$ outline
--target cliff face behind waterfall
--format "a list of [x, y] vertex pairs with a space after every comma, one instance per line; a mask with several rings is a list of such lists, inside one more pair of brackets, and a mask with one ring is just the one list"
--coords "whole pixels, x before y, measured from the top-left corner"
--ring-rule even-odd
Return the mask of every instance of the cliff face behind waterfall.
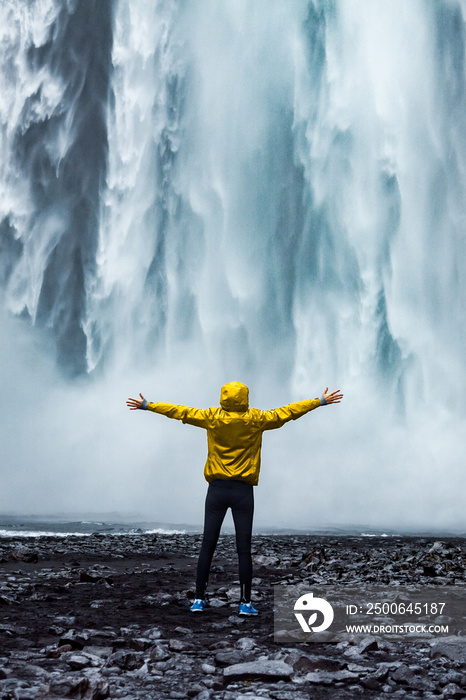
[[[37, 506], [55, 510], [68, 482], [58, 463], [71, 471], [86, 465], [85, 489], [76, 475], [72, 480], [83, 504], [107, 487], [112, 464], [111, 507], [148, 509], [153, 462], [149, 462], [146, 423], [138, 434], [140, 472], [127, 489], [126, 449], [113, 437], [118, 433], [134, 439], [114, 405], [143, 387], [125, 384], [145, 379], [149, 390], [177, 403], [215, 404], [219, 385], [234, 378], [247, 382], [256, 390], [255, 403], [282, 403], [320, 393], [326, 385], [344, 390], [346, 404], [291, 432], [270, 437], [268, 500], [285, 525], [293, 518], [351, 522], [366, 508], [368, 520], [458, 523], [455, 495], [464, 487], [460, 438], [465, 419], [465, 323], [466, 183], [465, 4], [459, 0], [353, 0], [309, 0], [234, 2], [154, 0], [45, 0], [31, 3], [0, 3], [0, 274], [4, 360], [2, 391], [16, 397], [4, 423], [3, 456], [7, 470], [5, 506], [34, 508], [35, 498], [24, 498], [18, 483], [35, 483], [33, 463], [47, 464]], [[286, 499], [275, 497], [285, 463], [292, 481], [305, 468], [304, 484], [315, 488], [307, 463], [310, 454], [328, 455], [329, 473], [319, 475], [320, 505]], [[197, 448], [196, 460], [202, 464], [204, 443], [188, 432], [186, 446], [172, 449], [172, 440], [183, 442], [175, 428], [152, 423], [160, 463], [176, 461], [186, 470], [186, 454]], [[68, 416], [60, 420], [52, 412], [50, 391]], [[112, 404], [106, 425], [99, 425], [101, 402]], [[64, 479], [53, 497], [44, 495], [55, 479]], [[73, 420], [73, 438], [64, 438], [66, 420]], [[24, 419], [24, 396], [35, 409]], [[340, 501], [340, 486], [350, 495], [345, 506]]]

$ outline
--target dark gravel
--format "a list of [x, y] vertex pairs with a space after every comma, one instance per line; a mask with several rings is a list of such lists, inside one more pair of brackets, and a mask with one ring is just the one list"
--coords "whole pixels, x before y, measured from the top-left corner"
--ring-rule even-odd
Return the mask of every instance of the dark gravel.
[[82, 698], [96, 700], [103, 698], [194, 698], [302, 700], [306, 698], [466, 698], [466, 638], [399, 640], [345, 638], [322, 644], [278, 644], [273, 637], [273, 583], [356, 584], [466, 586], [466, 541], [462, 538], [373, 537], [254, 535], [254, 603], [260, 611], [259, 618], [238, 618], [238, 587], [234, 536], [220, 537], [209, 584], [210, 605], [202, 615], [189, 613], [200, 535], [96, 535], [87, 537], [0, 538], [0, 699]]

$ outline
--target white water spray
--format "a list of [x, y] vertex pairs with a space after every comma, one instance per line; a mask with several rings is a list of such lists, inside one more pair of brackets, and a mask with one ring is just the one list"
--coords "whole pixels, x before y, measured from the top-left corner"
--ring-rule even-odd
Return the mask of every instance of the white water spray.
[[[174, 2], [57, 3], [50, 0], [26, 9], [2, 7], [3, 63], [0, 114], [2, 129], [1, 265], [4, 307], [13, 315], [29, 315], [21, 321], [22, 362], [11, 338], [2, 389], [28, 395], [36, 407], [24, 428], [22, 401], [14, 402], [14, 416], [22, 437], [20, 448], [10, 425], [2, 440], [2, 459], [8, 474], [0, 509], [33, 512], [131, 510], [165, 522], [201, 522], [205, 439], [202, 433], [158, 417], [126, 413], [123, 399], [142, 390], [151, 398], [202, 406], [217, 404], [220, 384], [236, 378], [250, 385], [253, 404], [266, 408], [319, 394], [326, 385], [344, 390], [344, 403], [318, 411], [264, 439], [263, 472], [256, 496], [258, 524], [301, 527], [355, 523], [406, 528], [464, 528], [462, 445], [466, 412], [464, 360], [465, 236], [465, 6], [459, 2], [426, 3], [419, 0], [334, 2]], [[39, 325], [49, 330], [68, 378], [50, 367], [51, 339], [35, 348]], [[72, 56], [64, 36], [90, 36], [75, 47]], [[34, 368], [35, 386], [25, 385], [24, 362]], [[13, 320], [1, 322], [11, 335]]]

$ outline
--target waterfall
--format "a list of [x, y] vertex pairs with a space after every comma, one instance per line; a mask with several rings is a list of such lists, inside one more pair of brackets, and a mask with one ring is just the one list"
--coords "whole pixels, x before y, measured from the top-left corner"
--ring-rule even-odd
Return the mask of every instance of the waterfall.
[[[30, 512], [134, 510], [168, 522], [200, 521], [205, 438], [194, 430], [151, 416], [125, 413], [124, 398], [143, 390], [150, 399], [204, 406], [217, 404], [220, 384], [235, 378], [250, 385], [253, 405], [266, 408], [317, 395], [327, 386], [344, 390], [344, 403], [317, 412], [264, 438], [263, 472], [257, 493], [259, 522], [303, 527], [354, 522], [379, 526], [465, 528], [464, 512], [457, 498], [465, 485], [461, 443], [466, 413], [464, 346], [466, 180], [465, 5], [461, 0], [288, 0], [180, 1], [174, 0], [39, 0], [28, 3], [0, 2], [1, 63], [0, 78], [0, 272], [4, 366], [1, 383], [3, 393], [16, 395], [1, 438], [6, 477], [0, 509]], [[189, 491], [199, 494], [198, 502], [185, 504]]]

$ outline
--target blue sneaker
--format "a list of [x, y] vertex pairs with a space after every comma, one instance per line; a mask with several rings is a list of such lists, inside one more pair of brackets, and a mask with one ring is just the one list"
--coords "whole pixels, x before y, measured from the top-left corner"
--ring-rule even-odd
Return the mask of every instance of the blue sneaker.
[[243, 602], [240, 603], [239, 615], [244, 616], [254, 616], [258, 615], [258, 611], [254, 608], [251, 602], [247, 603]]
[[190, 609], [192, 613], [193, 612], [203, 612], [205, 603], [204, 600], [200, 599], [195, 599]]

